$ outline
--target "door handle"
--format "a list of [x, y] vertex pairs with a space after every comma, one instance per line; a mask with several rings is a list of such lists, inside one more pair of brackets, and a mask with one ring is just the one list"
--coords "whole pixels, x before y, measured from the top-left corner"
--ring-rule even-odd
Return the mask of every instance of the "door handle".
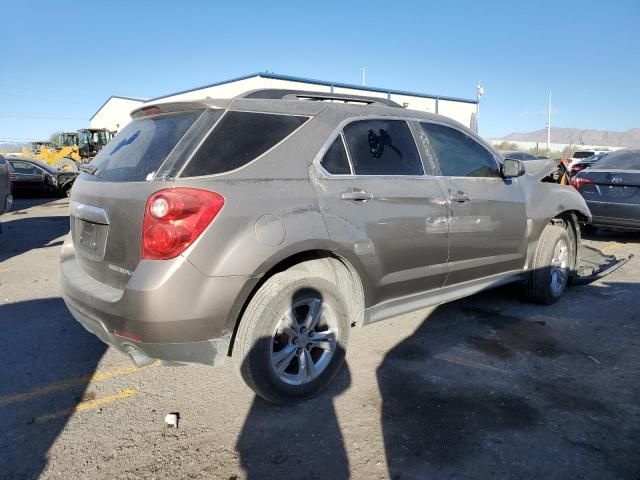
[[353, 191], [348, 191], [341, 193], [341, 199], [356, 202], [366, 202], [373, 199], [374, 195], [368, 192], [360, 190], [351, 190]]
[[462, 192], [463, 191], [459, 191], [455, 194], [451, 194], [451, 201], [453, 201], [459, 203], [467, 203], [471, 201], [471, 198], [468, 193]]

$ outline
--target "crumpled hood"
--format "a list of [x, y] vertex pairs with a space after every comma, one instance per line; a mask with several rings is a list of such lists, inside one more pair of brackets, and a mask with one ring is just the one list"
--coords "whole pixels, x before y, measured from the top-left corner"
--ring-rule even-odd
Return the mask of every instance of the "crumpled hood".
[[537, 160], [532, 160], [524, 162], [525, 168], [525, 174], [530, 181], [539, 181], [551, 174], [557, 169], [560, 162], [560, 160], [550, 159], [541, 159]]

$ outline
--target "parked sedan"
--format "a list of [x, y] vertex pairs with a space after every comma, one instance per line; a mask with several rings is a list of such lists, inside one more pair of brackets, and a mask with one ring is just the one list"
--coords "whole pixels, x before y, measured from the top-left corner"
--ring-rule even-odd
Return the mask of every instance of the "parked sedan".
[[12, 204], [11, 185], [9, 168], [8, 163], [2, 155], [0, 155], [0, 215], [10, 210]]
[[17, 195], [29, 196], [54, 195], [68, 195], [78, 173], [65, 170], [63, 171], [44, 162], [16, 157], [9, 157], [7, 160], [11, 169], [11, 180], [13, 193]]
[[570, 172], [570, 176], [572, 177], [584, 169], [592, 167], [595, 163], [601, 160], [611, 152], [604, 152], [602, 153], [595, 154], [583, 159], [577, 161], [571, 164]]
[[573, 177], [572, 184], [582, 195], [586, 201], [593, 216], [592, 227], [612, 227], [636, 230], [640, 230], [640, 149], [636, 150], [622, 150], [611, 153], [601, 160], [593, 167], [583, 170]]

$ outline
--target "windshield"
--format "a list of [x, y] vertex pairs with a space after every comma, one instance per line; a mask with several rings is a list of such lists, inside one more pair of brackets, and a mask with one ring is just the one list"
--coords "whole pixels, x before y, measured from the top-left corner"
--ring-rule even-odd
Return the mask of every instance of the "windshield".
[[603, 159], [599, 161], [596, 168], [601, 169], [634, 170], [640, 170], [640, 150], [633, 150], [627, 151], [623, 150], [609, 154]]
[[103, 179], [111, 181], [144, 181], [150, 173], [156, 172], [176, 145], [202, 113], [202, 110], [171, 113], [138, 118], [133, 120], [122, 130], [116, 135], [106, 148], [102, 148], [91, 163], [97, 170], [95, 175]]

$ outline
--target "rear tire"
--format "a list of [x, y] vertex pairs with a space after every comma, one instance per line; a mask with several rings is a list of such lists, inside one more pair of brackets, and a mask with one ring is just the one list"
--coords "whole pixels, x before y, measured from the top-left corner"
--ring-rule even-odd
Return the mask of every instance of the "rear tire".
[[526, 285], [526, 296], [534, 302], [549, 305], [555, 303], [563, 294], [569, 281], [569, 277], [574, 268], [575, 258], [575, 241], [563, 226], [555, 225], [548, 225], [541, 234], [531, 267]]
[[327, 278], [299, 270], [289, 269], [268, 279], [256, 293], [245, 310], [236, 335], [232, 357], [236, 370], [245, 383], [265, 400], [278, 404], [289, 404], [312, 397], [327, 387], [343, 365], [350, 334], [349, 306], [336, 284]]

